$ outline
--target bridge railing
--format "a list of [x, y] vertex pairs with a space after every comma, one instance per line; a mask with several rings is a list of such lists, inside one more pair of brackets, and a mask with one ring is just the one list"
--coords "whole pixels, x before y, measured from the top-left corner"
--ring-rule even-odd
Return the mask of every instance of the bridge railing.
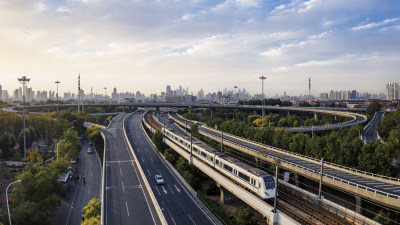
[[[223, 135], [228, 135], [237, 139], [241, 140], [245, 142], [250, 142], [256, 145], [266, 147], [264, 148], [270, 149], [287, 154], [302, 158], [308, 159], [320, 164], [322, 160], [307, 156], [282, 149], [272, 146], [267, 145], [251, 140], [235, 135], [231, 134], [225, 134]], [[399, 186], [400, 184], [400, 178], [396, 178], [377, 174], [372, 173], [341, 165], [329, 162], [324, 161], [324, 165], [325, 164], [347, 170], [357, 173], [366, 175], [383, 179], [398, 182]], [[202, 125], [203, 128], [211, 130], [218, 133], [219, 131], [205, 125]], [[177, 116], [183, 120], [186, 120], [181, 115], [177, 114]], [[191, 120], [187, 120], [187, 121], [194, 123], [195, 121]], [[223, 140], [226, 141], [228, 140]]]

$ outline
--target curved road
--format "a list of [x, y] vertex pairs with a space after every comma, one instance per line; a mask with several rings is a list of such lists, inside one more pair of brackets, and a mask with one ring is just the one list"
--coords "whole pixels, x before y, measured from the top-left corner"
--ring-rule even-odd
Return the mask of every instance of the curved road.
[[368, 142], [370, 141], [375, 142], [378, 138], [378, 134], [376, 130], [376, 123], [380, 121], [382, 121], [384, 113], [383, 111], [379, 111], [381, 112], [376, 112], [376, 113], [371, 121], [364, 129], [363, 134], [364, 142]]

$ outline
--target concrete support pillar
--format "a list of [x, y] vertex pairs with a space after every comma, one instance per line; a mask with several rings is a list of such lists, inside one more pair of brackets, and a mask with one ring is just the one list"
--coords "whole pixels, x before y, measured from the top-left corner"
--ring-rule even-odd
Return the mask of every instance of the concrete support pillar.
[[189, 107], [189, 113], [193, 112], [192, 111], [192, 107], [190, 105]]
[[218, 183], [217, 182], [217, 187], [221, 188], [220, 189], [220, 200], [222, 204], [228, 204], [232, 202], [232, 198], [233, 196], [231, 192], [230, 192], [221, 185]]
[[358, 196], [355, 196], [356, 204], [356, 213], [362, 214], [362, 198]]
[[316, 113], [314, 113], [314, 120], [317, 121], [318, 119], [318, 114]]
[[160, 111], [160, 107], [156, 107], [156, 111], [159, 112]]
[[299, 187], [299, 175], [296, 173], [294, 173], [295, 181], [295, 186], [298, 187]]
[[270, 225], [278, 225], [279, 223], [279, 214], [277, 213], [273, 213], [275, 212], [271, 211], [269, 218], [267, 221], [267, 224]]

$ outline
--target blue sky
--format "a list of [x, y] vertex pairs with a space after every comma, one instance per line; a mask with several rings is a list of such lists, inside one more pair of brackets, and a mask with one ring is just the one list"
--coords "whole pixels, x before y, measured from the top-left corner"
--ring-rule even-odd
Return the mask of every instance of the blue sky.
[[387, 82], [400, 82], [400, 0], [289, 0], [285, 1], [237, 0], [218, 1], [198, 0], [191, 1], [177, 0], [68, 0], [64, 1], [18, 0], [9, 1], [0, 0], [0, 83], [4, 89], [11, 90], [18, 87], [17, 77], [25, 74], [32, 79], [30, 84], [36, 90], [55, 90], [55, 80], [61, 81], [60, 92], [76, 89], [77, 75], [81, 74], [82, 88], [88, 92], [91, 87], [101, 94], [104, 86], [110, 88], [117, 87], [119, 91], [141, 91], [147, 94], [161, 92], [169, 83], [174, 89], [180, 84], [196, 93], [201, 88], [207, 92], [225, 88], [231, 89], [236, 85], [247, 90], [252, 94], [261, 92], [261, 83], [257, 76], [266, 75], [265, 88], [267, 96], [280, 95], [285, 91], [290, 95], [306, 94], [308, 90], [307, 77], [312, 77], [312, 91], [314, 95], [332, 90], [354, 90], [384, 93]]

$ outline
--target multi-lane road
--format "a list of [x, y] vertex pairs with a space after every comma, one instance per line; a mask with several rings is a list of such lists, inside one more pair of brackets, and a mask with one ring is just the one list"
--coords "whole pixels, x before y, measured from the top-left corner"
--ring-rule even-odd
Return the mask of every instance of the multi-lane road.
[[[79, 176], [80, 180], [76, 183], [73, 179], [70, 182], [70, 186], [67, 199], [61, 203], [61, 207], [56, 210], [56, 215], [49, 220], [49, 223], [55, 225], [73, 225], [80, 224], [82, 217], [82, 210], [93, 197], [100, 198], [101, 182], [101, 164], [94, 147], [90, 147], [93, 149], [92, 154], [87, 154], [88, 145], [89, 141], [85, 141], [85, 144], [82, 144], [82, 149], [79, 155], [79, 161], [73, 166], [72, 170], [74, 174], [72, 178]], [[85, 183], [83, 183], [82, 177], [85, 177]]]
[[[150, 186], [168, 224], [175, 225], [189, 225], [214, 224], [200, 206], [196, 203], [187, 189], [170, 169], [156, 151], [156, 150], [146, 137], [141, 125], [142, 113], [135, 113], [130, 115], [126, 118], [125, 127], [127, 135], [132, 147], [149, 182]], [[164, 178], [165, 184], [158, 186], [155, 180], [155, 175], [160, 175]]]
[[134, 158], [130, 152], [124, 138], [123, 129], [123, 122], [127, 114], [123, 114], [115, 118], [107, 129], [102, 129], [105, 139], [105, 157], [106, 161], [105, 178], [104, 211], [104, 224], [107, 225], [119, 224], [117, 225], [129, 224], [148, 225], [161, 224], [156, 212], [155, 208], [145, 187], [144, 182], [139, 174]]

